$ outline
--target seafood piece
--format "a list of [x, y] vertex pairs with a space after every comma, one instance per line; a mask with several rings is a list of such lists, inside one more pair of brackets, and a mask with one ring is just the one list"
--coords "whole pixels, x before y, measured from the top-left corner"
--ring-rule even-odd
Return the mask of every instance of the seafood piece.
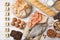
[[28, 38], [32, 37], [33, 38], [37, 36], [38, 35], [42, 34], [45, 30], [47, 26], [47, 24], [45, 23], [41, 23], [43, 24], [38, 24], [34, 26], [36, 27], [33, 27], [31, 31], [29, 33], [27, 37]]
[[38, 23], [42, 20], [42, 14], [38, 13], [40, 12], [36, 12], [33, 14], [32, 15], [30, 18], [30, 20], [27, 25], [31, 28], [32, 26]]
[[[35, 24], [39, 24], [42, 20], [42, 16], [44, 16], [38, 12], [34, 12], [36, 13], [32, 14], [32, 16], [31, 16], [29, 21], [26, 26], [26, 28], [25, 28], [23, 33], [22, 40], [24, 40], [27, 36], [29, 32], [29, 30], [35, 26], [37, 25]], [[35, 27], [39, 29], [33, 32], [35, 32], [39, 30], [42, 31], [38, 28], [40, 27]], [[37, 34], [38, 35], [40, 32]], [[43, 24], [43, 22], [41, 23]], [[43, 26], [45, 25], [41, 25]], [[35, 34], [34, 36], [36, 36]], [[47, 20], [46, 19], [46, 21], [47, 21]]]

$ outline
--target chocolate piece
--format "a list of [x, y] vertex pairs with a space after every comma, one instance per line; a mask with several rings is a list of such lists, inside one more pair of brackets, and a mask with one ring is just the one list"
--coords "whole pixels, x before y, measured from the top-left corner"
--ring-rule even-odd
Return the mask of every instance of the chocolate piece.
[[56, 19], [60, 20], [60, 12], [58, 13], [56, 13], [58, 14], [54, 16], [55, 21]]
[[16, 39], [17, 37], [17, 39], [21, 39], [21, 38], [23, 34], [21, 32], [17, 31]]
[[23, 34], [22, 33], [18, 31], [12, 30], [11, 34], [9, 35], [11, 36], [16, 40], [20, 40]]
[[16, 33], [17, 34], [15, 30], [12, 30], [10, 36], [14, 37], [15, 35], [16, 37]]
[[54, 30], [50, 29], [47, 31], [47, 33], [48, 37], [52, 38], [56, 37], [56, 34]]

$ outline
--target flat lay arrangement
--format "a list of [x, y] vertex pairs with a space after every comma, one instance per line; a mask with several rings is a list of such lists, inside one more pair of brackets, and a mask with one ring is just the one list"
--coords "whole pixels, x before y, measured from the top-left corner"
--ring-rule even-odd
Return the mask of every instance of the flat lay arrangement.
[[1, 37], [0, 40], [60, 40], [60, 0], [1, 0], [0, 3], [0, 10], [1, 8], [0, 13], [1, 13], [0, 16], [1, 14], [0, 19], [0, 30], [1, 34], [0, 32]]

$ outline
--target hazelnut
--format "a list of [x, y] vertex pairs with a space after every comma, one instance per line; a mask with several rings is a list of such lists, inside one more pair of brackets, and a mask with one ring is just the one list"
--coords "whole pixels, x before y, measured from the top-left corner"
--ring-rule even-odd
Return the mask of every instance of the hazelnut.
[[11, 25], [14, 26], [16, 24], [13, 22], [11, 22]]
[[19, 24], [15, 23], [15, 26], [18, 27], [19, 27]]
[[[23, 25], [21, 26], [25, 27], [25, 25]], [[18, 24], [20, 25], [22, 24]]]
[[19, 27], [20, 29], [24, 29], [23, 25], [20, 25]]
[[17, 21], [17, 18], [14, 18], [12, 19], [14, 23], [15, 22]]
[[56, 37], [60, 38], [60, 34], [58, 33], [57, 32]]
[[21, 25], [24, 25], [26, 23], [23, 21], [21, 21]]
[[48, 37], [52, 38], [56, 37], [56, 32], [54, 30], [50, 29], [47, 31], [47, 33]]
[[18, 18], [17, 23], [21, 23], [21, 19], [20, 21]]

